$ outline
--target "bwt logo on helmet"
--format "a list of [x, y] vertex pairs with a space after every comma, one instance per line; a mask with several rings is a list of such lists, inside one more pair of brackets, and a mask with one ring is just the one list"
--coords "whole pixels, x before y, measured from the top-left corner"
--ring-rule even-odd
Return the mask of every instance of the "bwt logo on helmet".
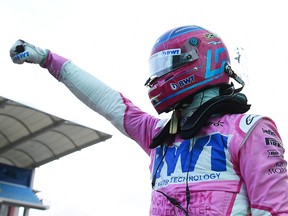
[[182, 87], [190, 84], [194, 82], [195, 82], [195, 80], [194, 75], [190, 75], [192, 76], [186, 77], [186, 78], [181, 80], [177, 83], [171, 83], [170, 85], [172, 90], [177, 90], [179, 86], [181, 89]]
[[170, 49], [168, 50], [164, 50], [161, 52], [162, 56], [178, 55], [182, 54], [181, 53], [181, 49]]
[[164, 50], [156, 53], [151, 56], [150, 59], [155, 59], [164, 57], [168, 56], [181, 55], [181, 49], [177, 48], [178, 49], [174, 49]]

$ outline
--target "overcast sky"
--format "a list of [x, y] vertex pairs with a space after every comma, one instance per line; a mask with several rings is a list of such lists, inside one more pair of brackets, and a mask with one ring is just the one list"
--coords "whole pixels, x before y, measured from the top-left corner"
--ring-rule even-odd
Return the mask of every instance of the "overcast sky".
[[200, 1], [186, 0], [177, 1], [167, 0], [121, 0], [94, 1], [82, 0], [1, 0], [0, 7], [1, 28], [0, 41], [1, 84], [0, 89], [1, 96], [20, 102], [46, 112], [113, 135], [111, 139], [37, 168], [34, 183], [34, 188], [41, 191], [41, 195], [51, 207], [48, 211], [30, 210], [30, 216], [89, 216], [104, 215], [147, 216], [149, 212], [151, 185], [149, 174], [149, 157], [133, 142], [119, 133], [111, 124], [79, 102], [62, 84], [58, 82], [45, 70], [36, 65], [15, 65], [10, 61], [9, 50], [16, 40], [20, 38], [40, 47], [49, 49], [68, 58], [109, 85], [123, 93], [142, 109], [152, 114], [157, 115], [148, 99], [144, 83], [148, 77], [148, 60], [151, 48], [158, 37], [171, 28], [184, 25], [199, 25], [215, 31], [226, 43], [233, 58], [235, 47], [241, 47], [245, 50], [246, 61], [239, 69], [247, 81], [247, 87], [245, 91], [252, 106], [249, 112], [269, 116], [276, 122], [285, 146], [288, 142], [287, 135], [288, 110], [287, 105], [287, 61], [288, 57], [287, 28], [288, 13], [285, 0], [272, 1], [264, 0], [253, 1], [213, 0]]

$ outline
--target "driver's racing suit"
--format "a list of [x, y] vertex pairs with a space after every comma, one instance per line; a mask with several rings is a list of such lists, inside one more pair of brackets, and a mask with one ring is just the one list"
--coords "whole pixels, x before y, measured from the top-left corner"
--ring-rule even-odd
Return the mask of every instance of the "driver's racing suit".
[[[52, 75], [69, 88], [72, 93], [88, 106], [111, 122], [115, 127], [125, 135], [136, 141], [151, 159], [150, 169], [154, 187], [152, 192], [150, 214], [152, 216], [169, 215], [204, 215], [208, 216], [237, 215], [255, 215], [259, 216], [272, 215], [288, 215], [288, 190], [287, 163], [284, 158], [284, 150], [280, 136], [273, 121], [266, 117], [257, 115], [239, 114], [229, 114], [211, 117], [194, 138], [183, 140], [178, 136], [170, 143], [165, 143], [153, 149], [149, 148], [151, 141], [164, 125], [165, 121], [150, 115], [142, 111], [120, 93], [109, 87], [68, 60], [49, 51], [46, 63], [43, 67], [47, 68]], [[171, 198], [178, 200], [177, 204], [172, 204], [168, 199]], [[186, 199], [191, 200], [188, 204]], [[188, 214], [184, 212], [188, 210]]]

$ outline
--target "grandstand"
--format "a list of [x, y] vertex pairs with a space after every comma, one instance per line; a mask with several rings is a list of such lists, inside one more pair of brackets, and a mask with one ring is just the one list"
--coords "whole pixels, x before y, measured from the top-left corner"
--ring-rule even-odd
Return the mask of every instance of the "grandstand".
[[[31, 208], [42, 210], [48, 210], [50, 206], [46, 206], [37, 195], [38, 191], [33, 189], [33, 181], [36, 168], [67, 155], [108, 139], [113, 136], [66, 120], [35, 109], [4, 97], [0, 97], [0, 216], [20, 216], [18, 215], [28, 216]], [[25, 210], [19, 212], [20, 208]]]

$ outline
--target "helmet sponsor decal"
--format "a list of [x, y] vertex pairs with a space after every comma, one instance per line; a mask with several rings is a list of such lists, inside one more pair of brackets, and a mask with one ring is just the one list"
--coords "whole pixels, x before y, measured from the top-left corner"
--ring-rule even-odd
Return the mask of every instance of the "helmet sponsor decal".
[[208, 44], [217, 45], [217, 44], [221, 44], [223, 42], [219, 41], [210, 41], [212, 42], [208, 42]]
[[207, 40], [209, 40], [214, 38], [218, 38], [218, 36], [212, 33], [205, 33], [204, 35]]
[[183, 79], [176, 83], [171, 83], [170, 85], [172, 90], [176, 90], [180, 87], [181, 88], [187, 85], [189, 85], [194, 82], [195, 82], [195, 80], [194, 75], [192, 75], [187, 77], [184, 79]]
[[179, 48], [175, 49], [164, 50], [159, 52], [158, 52], [151, 56], [150, 59], [156, 58], [159, 57], [175, 55], [180, 55], [181, 53], [181, 49]]

